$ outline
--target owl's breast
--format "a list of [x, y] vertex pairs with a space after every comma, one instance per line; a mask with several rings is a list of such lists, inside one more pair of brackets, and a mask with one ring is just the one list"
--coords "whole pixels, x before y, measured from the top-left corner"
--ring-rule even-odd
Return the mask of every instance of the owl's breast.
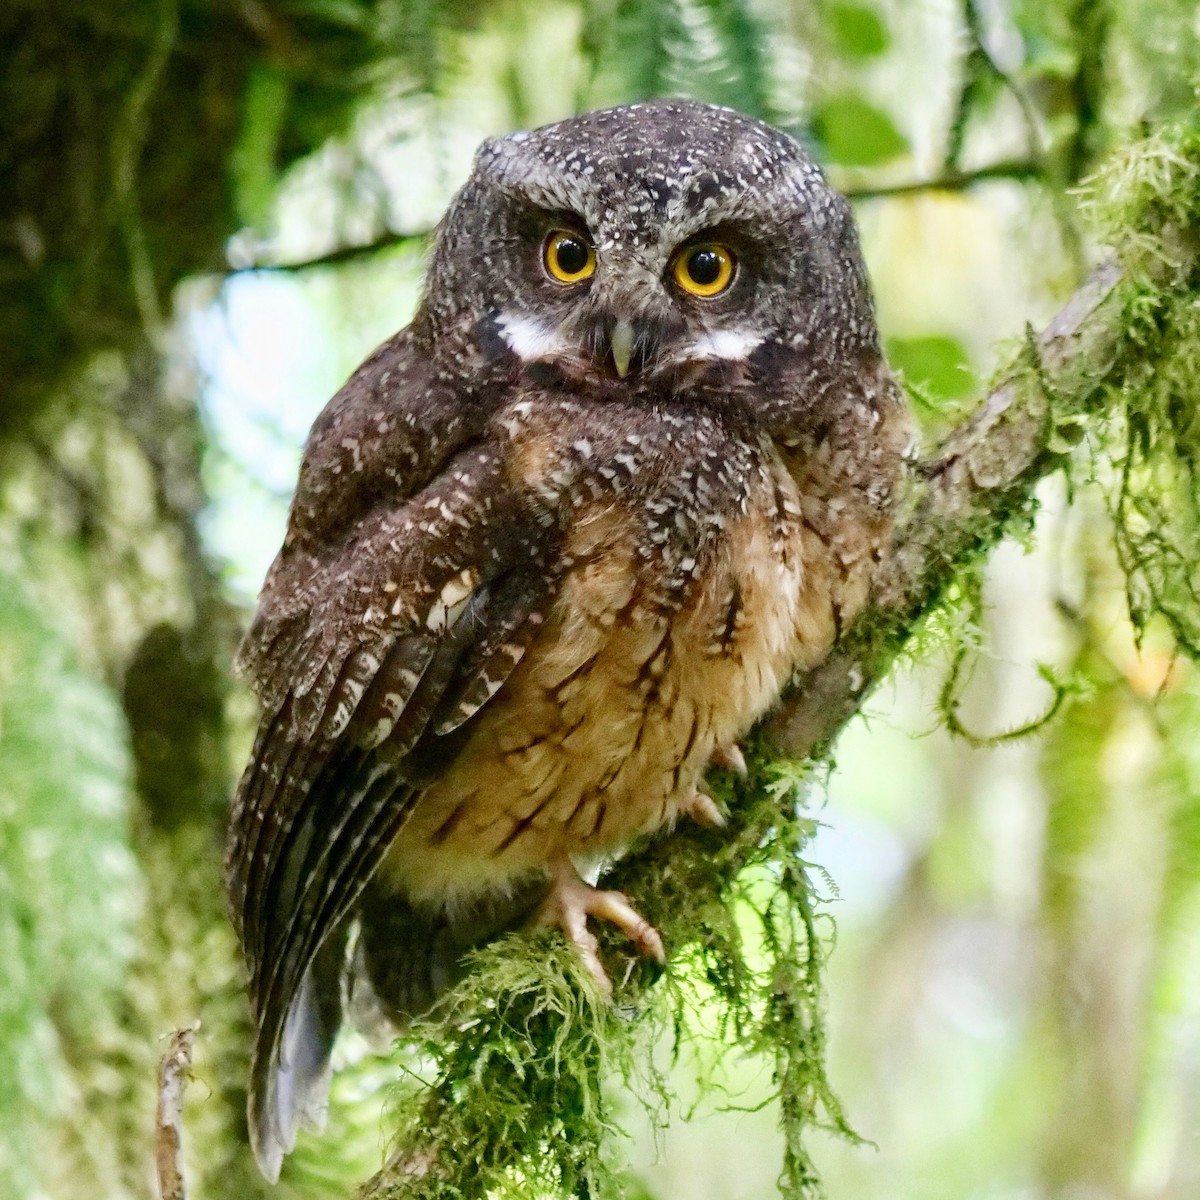
[[387, 868], [414, 899], [443, 901], [495, 887], [563, 857], [599, 857], [672, 820], [692, 795], [715, 749], [734, 743], [774, 701], [794, 669], [821, 659], [833, 641], [841, 571], [825, 542], [806, 522], [794, 479], [773, 452], [760, 456], [741, 496], [731, 498], [720, 520], [678, 522], [674, 538], [651, 539], [645, 505], [613, 494], [579, 507], [563, 547], [568, 566], [544, 626], [503, 688], [478, 715], [473, 735], [445, 773], [424, 792], [390, 854]]

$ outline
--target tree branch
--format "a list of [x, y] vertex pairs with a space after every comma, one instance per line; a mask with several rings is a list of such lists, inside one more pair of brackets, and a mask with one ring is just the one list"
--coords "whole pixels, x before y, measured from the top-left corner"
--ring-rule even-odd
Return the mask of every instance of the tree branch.
[[664, 986], [653, 988], [653, 973], [614, 932], [597, 930], [615, 989], [612, 1005], [600, 998], [568, 945], [514, 934], [478, 952], [423, 1046], [433, 1078], [407, 1102], [390, 1162], [359, 1194], [363, 1200], [443, 1200], [468, 1193], [480, 1178], [500, 1192], [516, 1177], [550, 1194], [591, 1195], [603, 1190], [604, 1141], [610, 1126], [605, 1088], [615, 1068], [646, 1062], [661, 1031], [673, 1028], [677, 1044], [712, 1031], [692, 1024], [691, 1009], [715, 1004], [720, 1037], [773, 1059], [785, 1153], [781, 1191], [791, 1200], [810, 1200], [820, 1192], [805, 1136], [815, 1124], [852, 1134], [826, 1075], [822, 967], [825, 953], [805, 849], [813, 824], [796, 803], [809, 764], [827, 763], [834, 740], [936, 607], [976, 578], [976, 568], [1007, 535], [1029, 533], [1040, 480], [1069, 464], [1084, 435], [1119, 458], [1127, 424], [1141, 421], [1173, 462], [1178, 440], [1154, 380], [1162, 368], [1190, 386], [1197, 372], [1178, 344], [1193, 344], [1200, 241], [1194, 234], [1200, 203], [1200, 136], [1183, 129], [1129, 148], [1083, 199], [1123, 249], [1123, 261], [1101, 264], [1039, 336], [1031, 332], [1003, 379], [927, 459], [911, 464], [904, 482], [894, 536], [874, 575], [869, 603], [823, 664], [799, 679], [746, 742], [747, 778], [716, 770], [708, 782], [730, 813], [724, 830], [686, 823], [643, 845], [606, 871], [600, 884], [629, 892], [668, 945], [670, 964]]
[[951, 170], [928, 180], [915, 180], [892, 185], [842, 188], [843, 193], [852, 201], [899, 197], [929, 192], [962, 192], [981, 182], [1003, 179], [1021, 182], [1042, 177], [1044, 169], [1033, 159], [1013, 159], [998, 162], [970, 170]]
[[[696, 887], [713, 887], [712, 862], [715, 847], [721, 845], [720, 879], [729, 882], [741, 871], [771, 827], [771, 815], [752, 803], [769, 785], [772, 759], [820, 759], [888, 670], [920, 623], [965, 565], [985, 557], [1009, 533], [1028, 526], [1038, 483], [1066, 461], [1053, 435], [1063, 425], [1091, 413], [1105, 386], [1119, 378], [1129, 358], [1118, 306], [1111, 302], [1125, 276], [1114, 262], [1099, 266], [1039, 336], [1031, 340], [1026, 356], [1037, 361], [1015, 364], [1009, 375], [929, 459], [911, 466], [893, 541], [872, 579], [872, 599], [823, 664], [796, 680], [777, 709], [757, 729], [758, 752], [751, 755], [751, 776], [736, 788], [738, 801], [721, 835], [683, 825], [616, 863], [602, 882], [642, 898], [653, 892], [646, 916], [663, 926], [674, 949], [696, 933], [683, 927], [671, 938], [672, 914]], [[1087, 386], [1057, 389], [1071, 376], [1087, 377]]]
[[[927, 192], [957, 192], [966, 190], [979, 183], [1000, 179], [1023, 181], [1040, 177], [1043, 169], [1033, 159], [1013, 159], [1001, 161], [971, 170], [952, 170], [929, 180], [914, 180], [891, 185], [842, 188], [843, 193], [853, 201], [905, 196]], [[312, 258], [290, 262], [252, 262], [236, 265], [227, 273], [227, 277], [264, 272], [277, 273], [301, 273], [309, 270], [340, 266], [368, 259], [382, 252], [403, 247], [421, 247], [433, 236], [434, 230], [426, 229], [403, 233], [389, 232], [368, 242], [338, 248]]]
[[961, 15], [966, 41], [966, 54], [962, 64], [964, 76], [948, 133], [944, 162], [949, 167], [957, 168], [964, 149], [968, 123], [976, 103], [981, 83], [989, 77], [997, 81], [1012, 95], [1019, 107], [1026, 126], [1028, 155], [1035, 163], [1043, 157], [1044, 141], [1038, 114], [1024, 87], [1002, 67], [988, 46], [984, 26], [976, 0], [962, 0]]
[[[802, 759], [832, 741], [887, 669], [922, 615], [936, 602], [949, 578], [966, 562], [988, 552], [1007, 532], [1013, 516], [1030, 505], [1036, 484], [1063, 462], [1047, 445], [1049, 405], [1044, 389], [1083, 360], [1100, 368], [1093, 378], [1098, 386], [1105, 366], [1117, 370], [1119, 325], [1105, 306], [1123, 277], [1120, 268], [1112, 261], [1099, 266], [1035, 341], [1040, 386], [1025, 378], [1009, 378], [994, 390], [972, 416], [948, 437], [934, 458], [913, 468], [905, 516], [898, 525], [890, 552], [880, 564], [872, 587], [873, 603], [849, 631], [833, 654], [795, 686], [766, 727], [770, 738], [785, 754]], [[1087, 413], [1095, 389], [1076, 396], [1078, 414], [1060, 406], [1054, 415], [1057, 422]]]
[[420, 247], [427, 243], [434, 230], [419, 230], [407, 233], [389, 232], [369, 242], [342, 247], [310, 259], [280, 263], [249, 263], [235, 267], [227, 273], [227, 277], [258, 273], [298, 273], [314, 269], [342, 266], [370, 258], [384, 251], [404, 247]]
[[[1076, 413], [1093, 412], [1095, 399], [1123, 367], [1124, 338], [1114, 295], [1124, 277], [1118, 266], [1100, 266], [1029, 349], [1027, 364], [1019, 364], [929, 461], [912, 466], [894, 541], [874, 580], [873, 601], [824, 664], [798, 683], [748, 744], [749, 777], [732, 783], [729, 771], [714, 777], [714, 785], [730, 802], [729, 824], [721, 831], [683, 824], [613, 865], [601, 883], [633, 894], [643, 914], [662, 930], [673, 958], [699, 952], [707, 979], [744, 1015], [745, 966], [727, 907], [748, 864], [769, 864], [804, 920], [799, 933], [766, 912], [768, 938], [777, 938], [766, 1020], [774, 1023], [757, 1046], [778, 1042], [777, 1078], [782, 1100], [796, 1110], [783, 1119], [792, 1180], [786, 1194], [810, 1196], [811, 1165], [800, 1138], [820, 1107], [831, 1125], [849, 1132], [824, 1075], [818, 944], [802, 852], [803, 833], [793, 823], [793, 798], [771, 788], [780, 759], [822, 756], [958, 570], [987, 553], [1019, 521], [1028, 519], [1037, 482], [1065, 461], [1056, 431]], [[463, 981], [471, 1019], [451, 1029], [438, 1062], [438, 1079], [419, 1101], [419, 1118], [402, 1132], [388, 1165], [359, 1192], [360, 1200], [435, 1200], [457, 1193], [460, 1164], [471, 1156], [526, 1172], [546, 1145], [561, 1147], [562, 1184], [590, 1153], [575, 1128], [565, 1149], [553, 1122], [557, 1106], [588, 1109], [574, 1091], [565, 1100], [559, 1093], [571, 1083], [596, 1107], [602, 1104], [603, 1075], [594, 1055], [582, 1069], [562, 1047], [575, 1035], [590, 1047], [594, 1021], [620, 1040], [625, 1026], [602, 1001], [596, 1009], [563, 998], [577, 986], [548, 964], [547, 945], [523, 949], [519, 941], [495, 949], [480, 978]], [[619, 1012], [630, 1014], [650, 1006], [651, 974], [619, 937], [600, 929], [605, 956], [618, 985]], [[520, 1123], [492, 1121], [496, 1106], [521, 1102], [496, 1096], [512, 1076], [531, 1098]], [[1054, 382], [1082, 369], [1090, 384], [1060, 398]], [[511, 1062], [513, 1030], [522, 1030], [522, 1057]], [[419, 1177], [410, 1170], [413, 1161], [429, 1166]], [[541, 1038], [556, 1049], [546, 1055]]]

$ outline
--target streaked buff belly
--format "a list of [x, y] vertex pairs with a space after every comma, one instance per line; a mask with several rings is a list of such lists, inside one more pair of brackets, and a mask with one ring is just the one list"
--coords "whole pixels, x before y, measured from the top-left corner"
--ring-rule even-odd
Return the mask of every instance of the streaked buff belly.
[[[501, 691], [480, 713], [474, 735], [446, 773], [424, 792], [394, 845], [384, 868], [413, 900], [445, 902], [493, 888], [564, 857], [593, 860], [674, 819], [694, 791], [715, 748], [733, 743], [771, 705], [794, 668], [818, 662], [834, 640], [833, 589], [840, 573], [824, 544], [801, 524], [793, 483], [780, 465], [773, 485], [750, 497], [749, 512], [737, 518], [678, 611], [668, 616], [643, 600], [631, 517], [617, 507], [598, 508], [577, 522], [567, 548], [576, 565], [568, 572], [545, 626]], [[781, 493], [791, 516], [775, 511]]]

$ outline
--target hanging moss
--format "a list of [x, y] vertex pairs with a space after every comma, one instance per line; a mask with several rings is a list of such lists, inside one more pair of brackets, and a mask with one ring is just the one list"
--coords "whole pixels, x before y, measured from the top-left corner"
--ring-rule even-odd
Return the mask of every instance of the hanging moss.
[[1200, 658], [1200, 299], [1197, 260], [1200, 249], [1200, 131], [1188, 126], [1177, 126], [1118, 152], [1089, 183], [1082, 202], [1101, 236], [1117, 249], [1128, 278], [1121, 300], [1132, 361], [1119, 383], [1105, 389], [1105, 407], [1112, 415], [1103, 446], [1110, 456], [1104, 476], [1133, 622], [1140, 635], [1156, 617], [1165, 622], [1183, 652]]

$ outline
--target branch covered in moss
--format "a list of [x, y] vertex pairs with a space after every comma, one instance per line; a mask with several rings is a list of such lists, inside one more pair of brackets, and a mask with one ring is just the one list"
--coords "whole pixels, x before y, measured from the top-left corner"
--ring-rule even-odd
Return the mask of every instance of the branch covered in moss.
[[1035, 487], [1043, 477], [1062, 466], [1068, 444], [1055, 438], [1059, 425], [1070, 427], [1072, 417], [1088, 419], [1104, 377], [1096, 377], [1095, 386], [1052, 406], [1048, 391], [1059, 372], [1083, 372], [1116, 353], [1121, 321], [1112, 300], [1124, 276], [1118, 264], [1111, 261], [1099, 267], [1029, 347], [1023, 359], [965, 423], [953, 432], [933, 458], [915, 465], [910, 476], [906, 515], [900, 520], [890, 552], [875, 574], [872, 605], [847, 633], [833, 654], [795, 686], [767, 727], [778, 750], [802, 759], [831, 743], [899, 653], [907, 637], [964, 566], [986, 554], [1013, 529], [1027, 523], [1033, 512]]
[[[1200, 135], [1185, 129], [1132, 147], [1095, 180], [1083, 203], [1107, 220], [1118, 258], [1099, 267], [1039, 336], [1029, 335], [1019, 356], [977, 410], [909, 473], [893, 543], [873, 581], [872, 601], [826, 662], [799, 681], [747, 744], [748, 775], [714, 772], [709, 785], [730, 816], [724, 831], [683, 826], [616, 863], [602, 882], [633, 894], [639, 908], [665, 934], [670, 964], [658, 979], [613, 936], [603, 946], [616, 986], [613, 1004], [602, 1001], [575, 958], [553, 939], [513, 936], [482, 951], [423, 1047], [406, 1050], [412, 1074], [396, 1100], [399, 1129], [393, 1157], [362, 1194], [372, 1200], [446, 1200], [487, 1195], [526, 1197], [619, 1195], [619, 1176], [606, 1163], [612, 1078], [623, 1077], [647, 1094], [655, 1112], [668, 1100], [648, 1048], [670, 1032], [678, 1049], [693, 1040], [714, 1039], [771, 1060], [786, 1150], [779, 1187], [787, 1200], [810, 1200], [823, 1194], [804, 1139], [814, 1125], [852, 1135], [826, 1077], [818, 871], [803, 856], [814, 823], [803, 808], [805, 788], [839, 733], [935, 609], [967, 586], [976, 568], [1005, 536], [1029, 532], [1041, 479], [1080, 462], [1108, 490], [1119, 544], [1125, 543], [1135, 592], [1145, 598], [1140, 620], [1164, 617], [1185, 652], [1200, 620], [1196, 583], [1200, 522], [1194, 519], [1196, 466], [1200, 459], [1200, 279], [1196, 230], [1200, 223]], [[1165, 486], [1159, 522], [1149, 531], [1136, 498], [1148, 492], [1143, 476]]]
[[[1200, 229], [1200, 133], [1185, 130], [1137, 144], [1114, 158], [1084, 192], [1083, 205], [1111, 244], [1121, 246], [1120, 258], [1100, 265], [1038, 337], [1029, 336], [1023, 353], [972, 416], [950, 435], [932, 458], [916, 465], [893, 544], [874, 581], [872, 605], [842, 640], [834, 654], [796, 686], [767, 726], [779, 751], [802, 759], [830, 743], [963, 568], [983, 557], [1008, 534], [1027, 527], [1035, 507], [1034, 491], [1043, 477], [1067, 465], [1074, 448], [1090, 430], [1101, 441], [1101, 426], [1127, 444], [1110, 451], [1117, 477], [1110, 491], [1117, 541], [1131, 585], [1143, 593], [1129, 607], [1139, 628], [1155, 614], [1166, 621], [1183, 651], [1200, 654], [1200, 599], [1195, 586], [1197, 469], [1200, 464], [1200, 317], [1196, 317]], [[1138, 488], [1138, 473], [1153, 477], [1164, 496], [1160, 506], [1147, 514], [1146, 488]], [[1188, 526], [1171, 537], [1172, 523]]]

